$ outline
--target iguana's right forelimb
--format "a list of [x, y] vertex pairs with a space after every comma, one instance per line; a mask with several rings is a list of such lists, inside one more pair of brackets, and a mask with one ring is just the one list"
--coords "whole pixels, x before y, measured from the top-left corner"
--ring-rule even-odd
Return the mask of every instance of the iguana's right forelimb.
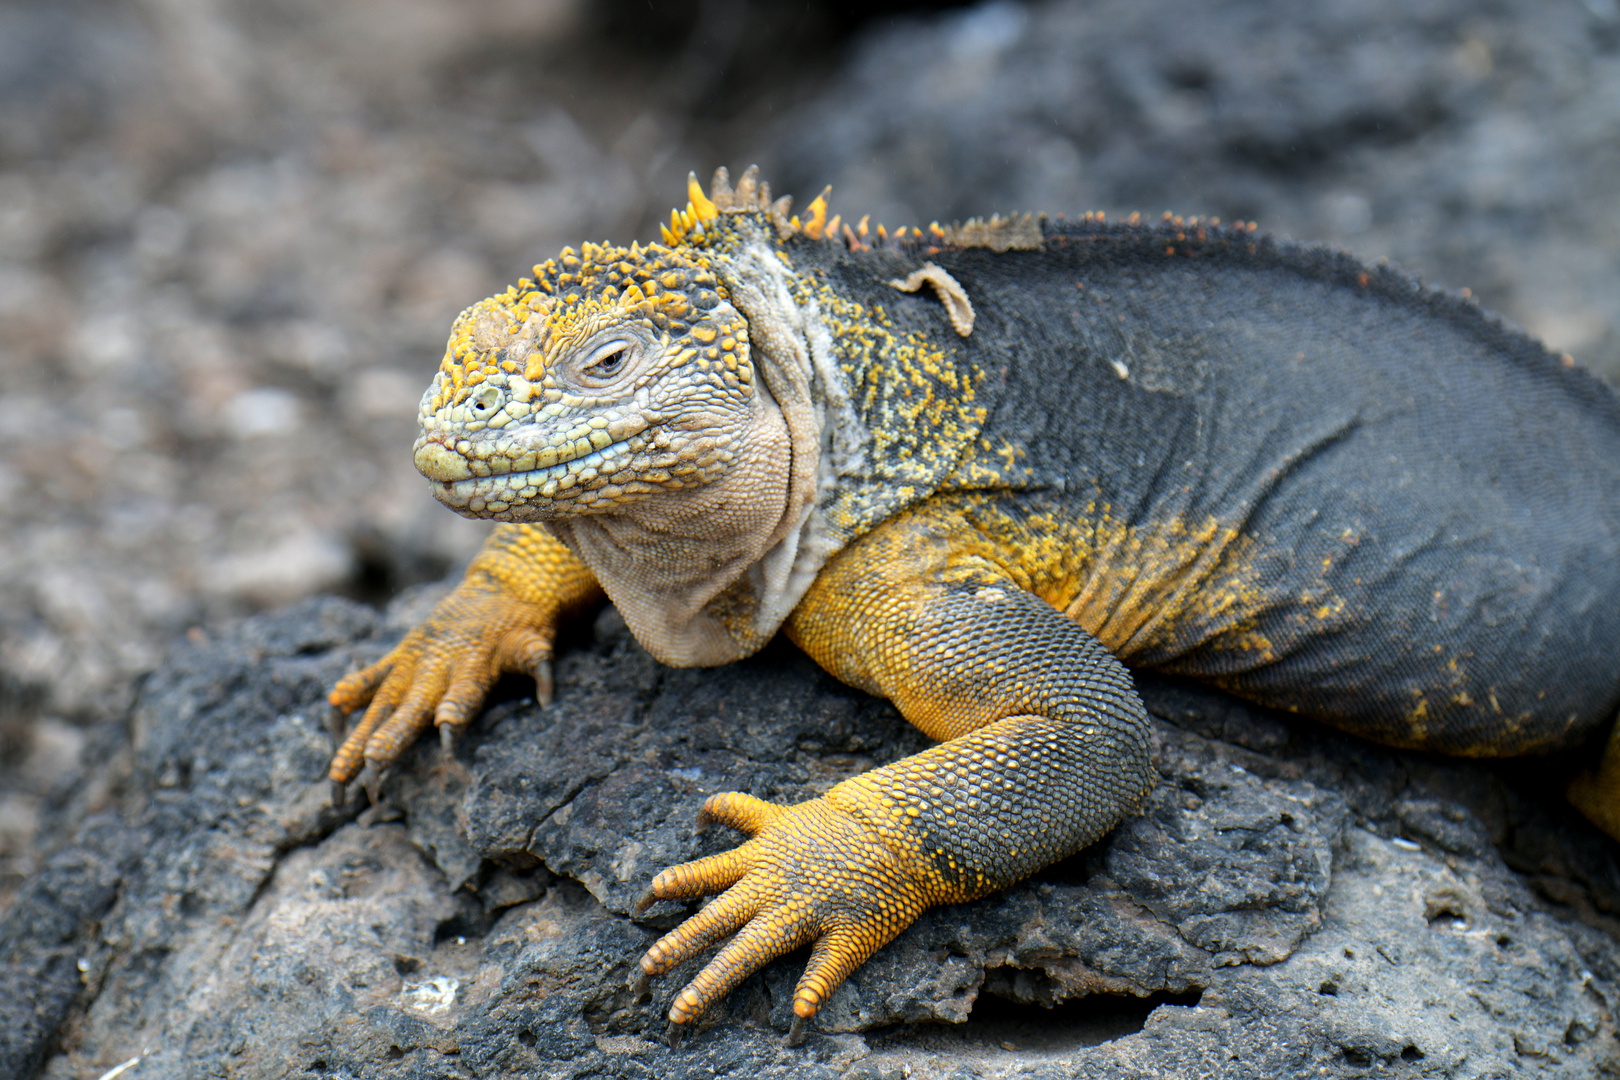
[[501, 525], [494, 531], [455, 590], [380, 661], [341, 680], [330, 694], [331, 705], [346, 715], [365, 707], [363, 718], [349, 733], [331, 762], [329, 777], [339, 791], [366, 766], [379, 773], [432, 724], [449, 736], [469, 724], [496, 680], [507, 671], [533, 674], [540, 700], [549, 701], [552, 687], [551, 656], [558, 621], [600, 600], [602, 591], [588, 568], [547, 531], [536, 525]]

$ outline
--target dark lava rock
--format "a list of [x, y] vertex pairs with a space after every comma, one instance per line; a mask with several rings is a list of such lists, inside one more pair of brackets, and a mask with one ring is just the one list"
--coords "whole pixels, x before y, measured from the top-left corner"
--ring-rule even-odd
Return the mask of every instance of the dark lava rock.
[[138, 1058], [123, 1077], [1026, 1076], [1588, 1076], [1617, 1069], [1614, 847], [1538, 793], [1534, 773], [1395, 753], [1249, 709], [1213, 692], [1145, 677], [1163, 779], [1140, 812], [1101, 844], [990, 900], [929, 912], [836, 993], [802, 1047], [782, 1045], [801, 952], [752, 977], [675, 1050], [664, 1045], [664, 1009], [695, 964], [655, 982], [648, 1000], [627, 989], [636, 958], [684, 909], [665, 903], [632, 920], [633, 900], [660, 867], [735, 843], [735, 836], [692, 828], [702, 798], [728, 788], [794, 801], [925, 745], [888, 705], [839, 685], [785, 644], [725, 669], [676, 671], [655, 665], [609, 609], [559, 657], [557, 702], [541, 709], [513, 681], [449, 758], [423, 743], [386, 777], [377, 807], [327, 808], [323, 691], [346, 668], [377, 655], [433, 596], [420, 594], [384, 619], [348, 601], [322, 599], [243, 623], [221, 638], [187, 640], [141, 690], [125, 748], [101, 768], [125, 776], [100, 806], [76, 808], [77, 830], [24, 892], [0, 929], [0, 1076], [91, 1077]]

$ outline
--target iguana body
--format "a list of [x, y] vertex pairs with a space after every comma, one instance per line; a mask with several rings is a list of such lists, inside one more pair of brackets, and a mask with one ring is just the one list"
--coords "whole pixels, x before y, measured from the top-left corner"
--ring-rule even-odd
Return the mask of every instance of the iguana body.
[[[1147, 721], [1122, 662], [1188, 675], [1387, 743], [1474, 755], [1520, 754], [1575, 744], [1614, 719], [1620, 700], [1620, 401], [1610, 389], [1464, 302], [1340, 255], [1174, 218], [1153, 226], [1024, 218], [889, 235], [827, 222], [824, 199], [794, 220], [748, 174], [734, 193], [719, 173], [712, 202], [694, 183], [662, 246], [571, 250], [459, 319], [440, 375], [424, 399], [417, 465], [460, 513], [518, 523], [500, 527], [455, 594], [381, 663], [338, 686], [334, 705], [370, 708], [332, 764], [334, 782], [386, 765], [432, 721], [447, 735], [470, 719], [500, 670], [533, 670], [547, 693], [553, 624], [606, 590], [653, 655], [673, 664], [720, 664], [755, 651], [780, 627], [837, 678], [888, 698], [939, 745], [788, 808], [740, 795], [713, 796], [705, 812], [756, 835], [737, 850], [660, 873], [649, 896], [686, 899], [730, 889], [651, 949], [642, 968], [655, 975], [734, 932], [736, 936], [675, 1000], [670, 1019], [685, 1023], [771, 957], [816, 942], [794, 1008], [808, 1018], [846, 975], [930, 905], [982, 896], [1102, 837], [1152, 785]], [[1583, 781], [1582, 808], [1617, 833], [1620, 783], [1612, 766]]]

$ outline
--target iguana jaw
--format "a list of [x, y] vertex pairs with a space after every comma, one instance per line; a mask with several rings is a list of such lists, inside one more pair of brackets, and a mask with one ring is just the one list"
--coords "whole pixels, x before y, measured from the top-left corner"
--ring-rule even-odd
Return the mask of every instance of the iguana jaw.
[[[509, 510], [513, 503], [526, 504], [530, 499], [549, 498], [573, 486], [581, 474], [612, 475], [628, 463], [632, 452], [628, 442], [620, 442], [550, 467], [500, 475], [439, 482], [432, 489], [435, 497], [446, 505], [468, 516], [495, 516]], [[461, 458], [439, 443], [424, 441], [417, 450], [418, 468], [431, 477], [435, 471], [450, 472], [467, 468]], [[513, 516], [512, 520], [544, 520], [544, 515], [538, 512], [532, 519]]]
[[738, 442], [750, 450], [714, 481], [683, 490], [650, 494], [620, 513], [558, 515], [546, 522], [548, 528], [588, 564], [639, 640], [659, 661], [676, 666], [707, 666], [732, 661], [759, 648], [776, 628], [761, 631], [753, 617], [763, 600], [754, 571], [797, 522], [789, 518], [793, 501], [790, 485], [793, 452], [781, 413], [769, 393], [761, 393]]
[[[667, 432], [648, 431], [664, 419], [641, 394], [637, 400], [582, 416], [541, 415], [530, 421], [497, 420], [501, 427], [467, 430], [470, 425], [425, 414], [421, 418], [423, 432], [413, 451], [418, 470], [432, 482], [434, 497], [465, 516], [516, 521], [540, 521], [564, 512], [598, 512], [621, 504], [630, 495], [647, 493], [673, 469], [681, 469], [683, 458], [698, 458], [698, 446], [683, 447], [684, 453], [672, 453]], [[493, 376], [490, 388], [510, 396], [523, 391], [521, 378]], [[500, 414], [524, 403], [514, 400], [502, 403]]]

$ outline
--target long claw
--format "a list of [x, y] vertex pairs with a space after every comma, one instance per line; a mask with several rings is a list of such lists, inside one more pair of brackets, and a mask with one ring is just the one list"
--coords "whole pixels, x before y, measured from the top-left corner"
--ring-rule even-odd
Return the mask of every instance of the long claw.
[[640, 896], [633, 907], [633, 914], [638, 915], [642, 914], [654, 904], [659, 899], [650, 888]]
[[346, 738], [348, 725], [348, 715], [335, 706], [328, 706], [327, 725], [334, 753], [341, 747]]
[[[559, 622], [593, 605], [604, 594], [589, 569], [558, 540], [538, 526], [508, 524], [497, 527], [473, 561], [464, 580], [380, 660], [337, 681], [326, 701], [349, 715], [350, 730], [328, 763], [328, 779], [352, 783], [369, 759], [379, 771], [387, 768], [435, 724], [453, 724], [453, 730], [441, 730], [440, 739], [464, 737], [494, 683], [506, 672], [533, 674], [539, 701], [550, 702], [555, 684], [551, 664], [536, 661], [551, 653]], [[328, 720], [336, 738], [340, 720], [330, 714]]]
[[645, 970], [637, 968], [627, 984], [633, 1000], [642, 1000], [647, 994], [650, 987], [651, 977]]
[[347, 801], [348, 795], [348, 784], [334, 781], [331, 784], [331, 804], [334, 809], [341, 809]]
[[453, 756], [458, 732], [455, 725], [448, 723], [437, 725], [442, 753], [447, 757]]
[[666, 1045], [672, 1050], [678, 1049], [683, 1041], [686, 1033], [684, 1025], [670, 1022], [667, 1028], [665, 1038]]
[[549, 705], [553, 702], [555, 686], [553, 664], [549, 658], [539, 660], [534, 664], [531, 672], [536, 684], [536, 700], [541, 705]]
[[380, 796], [381, 774], [373, 762], [367, 761], [359, 777], [359, 782], [366, 792], [370, 803], [373, 807], [378, 804]]
[[800, 1045], [804, 1039], [806, 1028], [806, 1018], [795, 1014], [791, 1024], [789, 1032], [784, 1041], [784, 1046], [793, 1047]]

